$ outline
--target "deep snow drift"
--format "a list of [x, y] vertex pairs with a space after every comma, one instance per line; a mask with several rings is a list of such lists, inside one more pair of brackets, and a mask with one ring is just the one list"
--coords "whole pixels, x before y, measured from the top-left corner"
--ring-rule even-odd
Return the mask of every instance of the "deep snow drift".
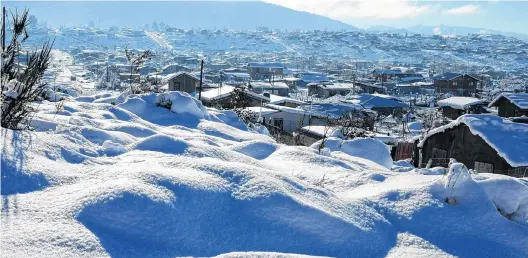
[[[63, 110], [57, 111], [51, 102], [41, 103], [33, 121], [34, 131], [14, 131], [2, 129], [2, 168], [1, 248], [3, 257], [98, 257], [102, 256], [135, 257], [211, 256], [230, 257], [291, 257], [295, 254], [346, 257], [400, 257], [404, 256], [441, 257], [528, 257], [528, 229], [524, 215], [528, 205], [528, 187], [525, 181], [492, 174], [478, 174], [452, 194], [458, 202], [452, 205], [446, 203], [445, 177], [438, 175], [423, 175], [417, 172], [394, 172], [389, 170], [386, 158], [373, 158], [358, 150], [358, 141], [342, 144], [343, 151], [332, 151], [322, 155], [314, 148], [279, 145], [267, 136], [248, 130], [233, 112], [207, 109], [187, 94], [173, 92], [162, 95], [151, 94], [136, 96], [86, 96], [66, 102]], [[360, 144], [372, 152], [379, 150], [369, 139]], [[112, 99], [113, 105], [96, 99]]]

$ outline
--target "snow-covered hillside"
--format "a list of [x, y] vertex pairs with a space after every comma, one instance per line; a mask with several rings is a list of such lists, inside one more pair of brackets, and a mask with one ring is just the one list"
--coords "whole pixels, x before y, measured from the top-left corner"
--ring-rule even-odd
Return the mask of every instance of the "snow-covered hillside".
[[[281, 253], [345, 257], [528, 257], [528, 228], [525, 216], [528, 212], [528, 187], [525, 181], [498, 175], [482, 174], [474, 176], [450, 194], [456, 197], [456, 204], [447, 204], [444, 175], [424, 175], [417, 172], [394, 172], [386, 168], [386, 157], [379, 151], [371, 162], [368, 155], [350, 156], [361, 152], [357, 150], [359, 141], [347, 143], [344, 153], [338, 147], [320, 154], [314, 148], [276, 144], [270, 137], [249, 130], [232, 112], [205, 108], [195, 99], [184, 93], [172, 92], [163, 94], [129, 95], [106, 94], [68, 99], [61, 111], [51, 102], [40, 103], [32, 124], [35, 131], [15, 131], [2, 129], [1, 184], [1, 243], [2, 257], [168, 257], [181, 256], [260, 257], [290, 257]], [[364, 146], [371, 154], [376, 152], [372, 146]]]

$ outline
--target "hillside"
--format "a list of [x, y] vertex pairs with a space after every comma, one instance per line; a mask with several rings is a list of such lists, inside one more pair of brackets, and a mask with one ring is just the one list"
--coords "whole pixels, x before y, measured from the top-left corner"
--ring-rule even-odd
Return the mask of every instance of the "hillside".
[[160, 22], [180, 28], [231, 29], [254, 29], [263, 26], [274, 29], [303, 30], [353, 30], [357, 28], [326, 17], [298, 11], [272, 4], [256, 1], [238, 2], [214, 1], [184, 1], [168, 2], [163, 1], [149, 2], [130, 1], [124, 2], [103, 2], [97, 1], [79, 2], [75, 1], [55, 2], [22, 2], [4, 1], [7, 7], [22, 9], [26, 7], [41, 21], [47, 21], [48, 25], [55, 27], [78, 25], [85, 25], [91, 22], [102, 27], [115, 26], [138, 26], [143, 27], [146, 23], [150, 25], [154, 21]]

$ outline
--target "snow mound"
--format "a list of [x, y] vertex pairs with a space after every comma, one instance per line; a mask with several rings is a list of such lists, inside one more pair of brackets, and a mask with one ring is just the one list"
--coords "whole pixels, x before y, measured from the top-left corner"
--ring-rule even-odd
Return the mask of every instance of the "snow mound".
[[156, 102], [159, 106], [163, 106], [168, 107], [171, 111], [175, 113], [180, 114], [184, 113], [193, 115], [201, 119], [207, 116], [207, 110], [203, 106], [200, 101], [196, 99], [191, 97], [187, 92], [170, 92], [159, 94]]
[[478, 182], [485, 190], [489, 198], [495, 205], [501, 214], [517, 222], [524, 224], [528, 224], [528, 184], [517, 179], [502, 175], [486, 174], [480, 174], [484, 176], [477, 177]]
[[419, 173], [425, 175], [443, 175], [447, 174], [446, 168], [442, 167], [434, 167], [429, 169], [423, 168], [419, 170]]
[[171, 154], [180, 154], [184, 153], [189, 146], [189, 143], [186, 141], [175, 137], [164, 135], [156, 135], [145, 138], [132, 146], [131, 145], [131, 149], [147, 151], [153, 151]]
[[114, 156], [122, 154], [126, 152], [127, 151], [125, 147], [122, 145], [118, 143], [115, 143], [110, 140], [105, 140], [101, 148], [101, 152], [108, 156]]
[[[339, 138], [335, 137], [330, 137], [324, 142], [324, 147], [329, 149], [331, 151], [341, 151], [349, 155], [366, 159], [370, 160], [381, 165], [386, 168], [390, 169], [392, 167], [393, 163], [388, 146], [376, 139], [368, 138], [357, 138], [350, 140], [343, 140]], [[312, 145], [311, 148], [319, 149], [318, 148], [323, 140], [320, 140]]]
[[256, 159], [264, 159], [271, 155], [271, 154], [278, 149], [278, 145], [274, 143], [261, 141], [249, 141], [234, 145], [231, 148], [231, 149], [238, 152]]

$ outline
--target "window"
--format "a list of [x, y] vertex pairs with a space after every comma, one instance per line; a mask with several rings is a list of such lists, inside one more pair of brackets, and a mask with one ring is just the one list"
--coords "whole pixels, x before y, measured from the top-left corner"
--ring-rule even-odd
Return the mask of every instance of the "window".
[[475, 161], [474, 164], [474, 170], [478, 172], [479, 173], [493, 173], [493, 165], [489, 163], [479, 162], [480, 161]]
[[452, 83], [453, 87], [456, 87], [457, 85], [457, 81], [453, 81]]

